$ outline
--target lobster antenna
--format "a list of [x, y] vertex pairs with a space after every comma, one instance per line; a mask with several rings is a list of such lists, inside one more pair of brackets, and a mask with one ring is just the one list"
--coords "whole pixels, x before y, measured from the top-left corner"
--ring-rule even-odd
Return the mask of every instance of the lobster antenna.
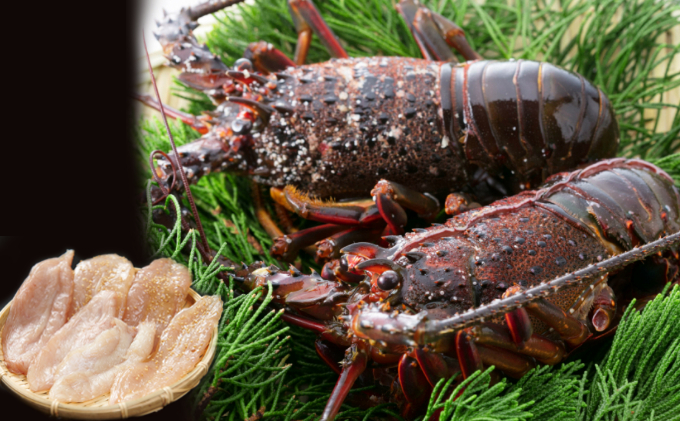
[[[153, 71], [146, 43], [144, 34], [142, 33], [143, 42], [148, 66], [149, 71], [161, 114], [167, 131], [172, 148], [179, 165], [179, 154], [171, 132], [169, 126], [157, 86], [156, 80]], [[207, 241], [197, 210], [192, 194], [190, 190], [188, 181], [185, 173], [180, 167], [180, 173], [190, 206], [198, 228], [203, 246], [207, 252], [209, 248]]]
[[629, 264], [646, 258], [669, 248], [680, 244], [680, 231], [657, 240], [609, 258], [598, 263], [554, 279], [514, 295], [445, 319], [426, 322], [426, 331], [439, 332], [450, 329], [457, 330], [479, 323], [494, 317], [499, 313], [504, 313], [551, 295], [555, 291], [567, 286], [587, 282], [610, 271], [620, 269]]
[[246, 0], [214, 0], [210, 1], [207, 1], [196, 6], [192, 6], [189, 10], [189, 15], [194, 21], [203, 16], [210, 14], [227, 7], [229, 7], [242, 2]]

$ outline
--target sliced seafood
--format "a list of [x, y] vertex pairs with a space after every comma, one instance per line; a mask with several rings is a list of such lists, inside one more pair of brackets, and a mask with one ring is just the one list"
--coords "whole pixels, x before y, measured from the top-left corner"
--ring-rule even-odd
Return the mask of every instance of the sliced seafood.
[[149, 265], [139, 270], [136, 274], [127, 296], [126, 310], [122, 319], [130, 326], [135, 326], [144, 321], [151, 321], [155, 323], [157, 330], [156, 335], [159, 336], [173, 317], [183, 306], [191, 284], [191, 274], [186, 267], [167, 258], [156, 260]]
[[54, 384], [54, 375], [58, 366], [70, 352], [91, 343], [103, 332], [116, 326], [114, 320], [120, 309], [121, 299], [119, 295], [112, 291], [101, 291], [60, 329], [50, 339], [38, 354], [28, 369], [27, 378], [31, 390], [35, 392], [46, 391]]
[[99, 256], [79, 262], [75, 269], [73, 300], [68, 316], [69, 318], [87, 304], [96, 293], [103, 290], [109, 290], [119, 293], [123, 299], [120, 312], [115, 316], [122, 319], [125, 309], [125, 300], [133, 280], [134, 279], [135, 269], [131, 262], [125, 258], [114, 254], [108, 254]]
[[155, 337], [156, 327], [153, 322], [142, 322], [137, 328], [137, 333], [126, 355], [126, 362], [141, 362], [151, 355], [153, 348]]
[[70, 250], [60, 257], [45, 260], [35, 265], [28, 276], [19, 289], [13, 300], [6, 323], [2, 332], [2, 349], [6, 366], [11, 372], [19, 374], [26, 374], [34, 358], [60, 328], [66, 323], [68, 311], [71, 305], [73, 291], [74, 273], [71, 267], [74, 252]]
[[133, 340], [134, 330], [118, 319], [114, 319], [115, 326], [111, 329], [104, 331], [91, 343], [70, 352], [59, 365], [55, 371], [55, 381], [49, 393], [49, 397], [64, 402], [84, 402], [109, 392], [117, 371], [117, 367], [122, 366]]
[[194, 368], [207, 348], [222, 312], [223, 307], [221, 299], [216, 296], [203, 296], [194, 305], [181, 311], [175, 316], [161, 335], [160, 344], [156, 352], [149, 361], [130, 364], [115, 380], [111, 390], [110, 404], [142, 397], [154, 391], [173, 384]]

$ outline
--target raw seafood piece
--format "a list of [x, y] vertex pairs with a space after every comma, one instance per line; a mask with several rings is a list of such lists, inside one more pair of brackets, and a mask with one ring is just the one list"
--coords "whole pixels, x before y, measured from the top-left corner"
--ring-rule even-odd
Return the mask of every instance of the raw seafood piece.
[[137, 271], [133, 282], [128, 293], [125, 313], [122, 320], [131, 326], [135, 326], [144, 321], [151, 321], [155, 323], [157, 328], [156, 336], [159, 336], [173, 317], [183, 306], [191, 284], [191, 275], [186, 267], [167, 258], [156, 260], [149, 265]]
[[74, 273], [71, 267], [74, 252], [70, 249], [60, 257], [45, 260], [33, 266], [29, 275], [20, 287], [13, 300], [5, 326], [2, 332], [2, 349], [6, 365], [9, 371], [19, 374], [26, 374], [31, 363], [39, 352], [56, 332], [65, 324], [72, 299]]
[[75, 271], [73, 295], [73, 301], [67, 318], [69, 318], [87, 304], [96, 293], [103, 290], [108, 290], [116, 292], [120, 294], [122, 298], [122, 305], [119, 313], [115, 316], [122, 319], [125, 309], [125, 300], [133, 280], [134, 279], [135, 269], [131, 262], [125, 258], [114, 254], [106, 254], [82, 261], [76, 266]]
[[116, 379], [111, 389], [110, 404], [138, 398], [176, 382], [195, 367], [209, 344], [222, 312], [222, 300], [217, 296], [203, 296], [194, 305], [178, 313], [163, 332], [158, 350], [149, 361], [130, 364]]
[[[110, 391], [113, 382], [117, 375], [129, 365], [146, 359], [151, 353], [154, 344], [156, 328], [155, 324], [151, 322], [143, 322], [138, 327], [138, 332], [125, 354], [123, 362], [101, 372], [95, 372], [91, 370], [75, 372], [59, 378], [50, 390], [49, 394], [50, 398], [65, 402], [84, 402], [95, 398]], [[98, 337], [97, 342], [104, 335], [107, 331]], [[117, 320], [117, 323], [124, 323]]]
[[156, 327], [153, 322], [142, 322], [137, 328], [137, 334], [134, 339], [127, 352], [125, 363], [139, 362], [145, 360], [152, 352], [155, 339]]
[[114, 319], [115, 327], [103, 332], [91, 343], [70, 352], [58, 366], [54, 376], [56, 380], [49, 393], [49, 397], [64, 402], [83, 402], [109, 392], [112, 383], [117, 372], [116, 367], [121, 366], [125, 359], [133, 340], [134, 328], [129, 327], [119, 319]]
[[54, 382], [54, 376], [56, 369], [69, 352], [90, 343], [103, 332], [115, 326], [114, 319], [120, 308], [120, 298], [117, 293], [110, 291], [101, 291], [84, 307], [77, 313], [52, 337], [38, 354], [28, 370], [27, 378], [31, 391], [38, 392], [48, 390]]

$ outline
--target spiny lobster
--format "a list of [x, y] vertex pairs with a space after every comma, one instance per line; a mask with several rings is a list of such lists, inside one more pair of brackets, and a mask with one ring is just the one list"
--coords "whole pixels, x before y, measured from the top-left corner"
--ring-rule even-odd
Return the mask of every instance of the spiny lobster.
[[[333, 419], [355, 379], [373, 362], [373, 377], [390, 389], [390, 399], [403, 403], [402, 412], [405, 417], [413, 416], [428, 403], [431, 390], [438, 381], [461, 373], [464, 379], [477, 369], [493, 365], [507, 375], [518, 379], [538, 363], [556, 364], [587, 340], [612, 332], [629, 300], [658, 293], [667, 282], [678, 282], [680, 235], [680, 195], [669, 175], [645, 161], [618, 159], [604, 160], [581, 170], [553, 175], [541, 189], [522, 193], [461, 214], [442, 224], [392, 238], [393, 246], [384, 249], [371, 243], [356, 243], [344, 248], [351, 270], [366, 276], [356, 285], [324, 279], [318, 274], [303, 275], [294, 269], [285, 272], [273, 267], [248, 269], [242, 281], [247, 290], [271, 282], [275, 289], [275, 302], [302, 316], [287, 315], [287, 320], [320, 332], [317, 351], [330, 364], [334, 363], [328, 342], [348, 348], [337, 384], [321, 419]], [[629, 264], [643, 256], [636, 245], [656, 243], [652, 257], [635, 265]]]
[[[371, 243], [357, 243], [344, 247], [343, 272], [352, 276], [342, 279], [316, 274], [304, 275], [293, 267], [288, 271], [256, 264], [238, 271], [235, 278], [245, 290], [271, 283], [275, 290], [275, 303], [288, 309], [283, 319], [318, 332], [317, 352], [341, 375], [321, 418], [332, 421], [355, 380], [372, 364], [373, 379], [389, 389], [388, 398], [401, 404], [403, 416], [412, 417], [422, 410], [437, 380], [461, 374], [462, 379], [485, 365], [493, 365], [507, 375], [518, 378], [538, 363], [555, 364], [589, 339], [613, 331], [624, 306], [633, 298], [658, 293], [666, 282], [677, 282], [680, 240], [680, 194], [669, 176], [648, 162], [612, 158], [573, 172], [553, 175], [540, 190], [528, 191], [460, 214], [446, 222], [400, 236], [394, 235], [383, 238], [392, 244], [388, 249]], [[231, 126], [241, 127], [247, 116], [261, 125], [261, 105], [231, 97], [229, 102], [251, 106], [256, 113], [239, 111]], [[341, 369], [336, 365], [333, 346], [347, 348]], [[158, 178], [165, 195], [172, 190], [167, 179]], [[317, 204], [312, 200], [305, 200], [305, 207]], [[167, 155], [168, 166], [176, 165]]]
[[[446, 201], [446, 211], [452, 214], [539, 185], [547, 176], [614, 155], [619, 142], [617, 123], [607, 96], [581, 76], [547, 63], [528, 61], [485, 61], [469, 46], [460, 27], [410, 0], [397, 4], [426, 60], [401, 57], [349, 58], [310, 0], [289, 0], [290, 11], [300, 37], [294, 62], [268, 43], [253, 43], [232, 70], [197, 41], [192, 34], [198, 17], [239, 1], [213, 1], [166, 17], [159, 25], [157, 36], [171, 65], [182, 71], [178, 80], [209, 95], [219, 106], [202, 119], [173, 110], [168, 113], [206, 134], [200, 139], [179, 149], [180, 159], [165, 157], [154, 171], [159, 187], [153, 193], [154, 201], [182, 188], [175, 173], [181, 168], [191, 183], [209, 172], [227, 171], [250, 176], [257, 183], [273, 186], [271, 196], [281, 207], [324, 225], [285, 235], [263, 216], [262, 223], [277, 240], [271, 252], [281, 260], [292, 261], [300, 249], [322, 240], [316, 251], [318, 263], [338, 258], [341, 247], [356, 241], [382, 242], [382, 236], [404, 233], [408, 208], [430, 223], [440, 210], [439, 200], [454, 192]], [[303, 65], [312, 32], [316, 33], [336, 59], [324, 63]], [[313, 197], [357, 198], [371, 193], [374, 198], [340, 203], [317, 200]], [[334, 261], [325, 272], [346, 276]], [[449, 44], [468, 61], [458, 65]], [[140, 97], [146, 103], [157, 108], [159, 104], [149, 97]]]

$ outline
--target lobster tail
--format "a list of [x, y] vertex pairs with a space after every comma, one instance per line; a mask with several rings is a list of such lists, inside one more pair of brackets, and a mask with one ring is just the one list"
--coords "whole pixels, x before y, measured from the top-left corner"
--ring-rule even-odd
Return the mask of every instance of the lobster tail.
[[472, 163], [496, 173], [504, 169], [514, 171], [521, 190], [536, 185], [549, 175], [600, 159], [614, 156], [619, 143], [617, 123], [609, 100], [603, 93], [580, 75], [566, 71], [548, 63], [520, 60], [508, 62], [478, 61], [458, 65], [444, 64], [441, 71], [441, 91], [445, 130], [451, 139], [462, 139], [464, 154]]
[[628, 250], [640, 244], [645, 244], [680, 230], [680, 196], [670, 176], [651, 164], [638, 160], [626, 160], [621, 158], [601, 162], [567, 176], [554, 176], [551, 180], [558, 181], [542, 193], [536, 202], [537, 206], [544, 207], [601, 240], [612, 251], [619, 249]]

